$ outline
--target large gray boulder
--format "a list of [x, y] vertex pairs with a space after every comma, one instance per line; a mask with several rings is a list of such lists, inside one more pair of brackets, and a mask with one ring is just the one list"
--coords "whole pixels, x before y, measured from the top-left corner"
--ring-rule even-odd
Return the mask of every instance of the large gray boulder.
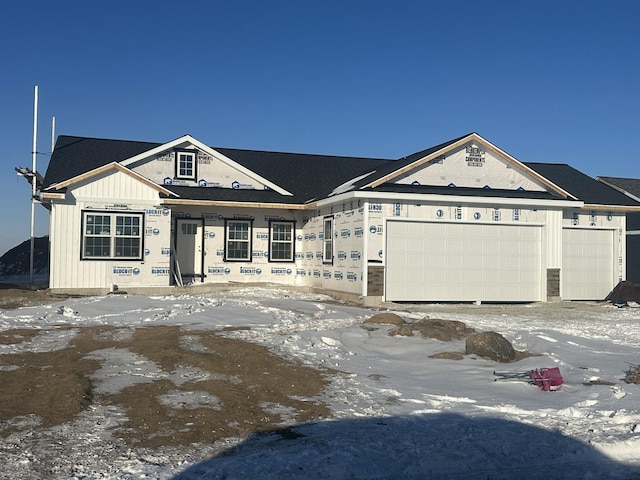
[[385, 312], [376, 314], [371, 317], [363, 323], [375, 324], [390, 325], [395, 325], [399, 326], [405, 323], [404, 319], [398, 315], [390, 312]]
[[423, 337], [436, 339], [442, 341], [451, 341], [456, 339], [460, 339], [469, 334], [475, 332], [475, 330], [466, 326], [463, 322], [451, 320], [433, 319], [427, 318], [402, 325], [397, 328], [390, 331], [389, 335], [394, 336], [398, 335], [403, 336], [413, 336], [414, 332], [419, 331]]
[[465, 348], [467, 356], [474, 354], [481, 357], [485, 357], [498, 362], [513, 362], [516, 358], [516, 352], [511, 343], [498, 333], [494, 332], [483, 332], [473, 334], [467, 337]]

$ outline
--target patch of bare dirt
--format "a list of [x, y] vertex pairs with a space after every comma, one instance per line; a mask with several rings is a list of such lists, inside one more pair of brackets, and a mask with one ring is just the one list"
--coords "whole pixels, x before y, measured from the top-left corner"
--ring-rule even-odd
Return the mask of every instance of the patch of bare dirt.
[[0, 309], [8, 310], [15, 309], [26, 306], [42, 305], [58, 301], [64, 297], [56, 296], [52, 296], [49, 289], [33, 290], [8, 284], [0, 284]]
[[[223, 438], [244, 436], [260, 431], [278, 429], [288, 422], [304, 422], [329, 416], [329, 408], [317, 399], [328, 383], [329, 371], [320, 371], [289, 361], [270, 352], [267, 348], [242, 341], [225, 338], [214, 331], [183, 331], [178, 327], [146, 327], [134, 330], [109, 327], [90, 327], [74, 329], [77, 333], [66, 348], [45, 353], [25, 352], [0, 355], [0, 413], [0, 438], [8, 436], [11, 432], [32, 427], [20, 422], [8, 422], [16, 417], [35, 416], [42, 427], [68, 422], [93, 403], [117, 405], [125, 412], [127, 420], [112, 432], [130, 445], [153, 447], [213, 442]], [[167, 375], [154, 381], [129, 385], [119, 391], [97, 394], [95, 390], [96, 373], [105, 362], [91, 352], [105, 349], [127, 349], [153, 362]], [[20, 343], [27, 351], [30, 343], [40, 335], [49, 335], [52, 331], [42, 330], [32, 333], [23, 328], [1, 332], [0, 343]], [[196, 379], [177, 382], [169, 380], [184, 371], [199, 372]], [[208, 404], [192, 404], [180, 400], [194, 395], [216, 400]]]

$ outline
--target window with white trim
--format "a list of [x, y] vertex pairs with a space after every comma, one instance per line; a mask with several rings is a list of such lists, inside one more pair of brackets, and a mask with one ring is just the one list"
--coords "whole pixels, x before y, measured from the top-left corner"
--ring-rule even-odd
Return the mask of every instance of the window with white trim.
[[176, 151], [176, 173], [175, 177], [179, 179], [185, 179], [196, 180], [196, 169], [197, 153], [194, 151]]
[[245, 220], [227, 219], [225, 222], [225, 261], [252, 261], [251, 250], [252, 247], [251, 242], [252, 220]]
[[294, 222], [286, 221], [270, 221], [269, 236], [269, 261], [294, 262], [294, 236], [295, 238]]
[[82, 216], [82, 247], [81, 256], [82, 260], [99, 259], [141, 260], [143, 252], [143, 223], [144, 217], [143, 213], [126, 213], [83, 211]]
[[333, 222], [334, 218], [332, 216], [324, 218], [323, 229], [323, 264], [333, 264]]

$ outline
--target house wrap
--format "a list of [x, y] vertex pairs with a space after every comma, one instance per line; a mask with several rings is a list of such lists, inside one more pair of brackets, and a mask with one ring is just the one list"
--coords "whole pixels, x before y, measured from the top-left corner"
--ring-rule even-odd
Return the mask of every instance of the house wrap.
[[164, 144], [67, 136], [58, 137], [40, 193], [41, 202], [50, 210], [50, 288], [53, 293], [101, 294], [118, 289], [136, 293], [164, 291], [183, 285], [273, 284], [338, 294], [369, 304], [390, 301], [516, 302], [603, 299], [626, 274], [626, 213], [640, 211], [640, 202], [564, 164], [522, 163], [476, 133], [472, 133], [399, 159], [361, 158], [261, 151], [209, 147], [188, 134]]

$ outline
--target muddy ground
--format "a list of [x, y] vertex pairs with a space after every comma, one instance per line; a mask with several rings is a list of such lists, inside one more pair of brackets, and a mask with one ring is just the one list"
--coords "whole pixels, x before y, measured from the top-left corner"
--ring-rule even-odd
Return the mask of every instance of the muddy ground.
[[[126, 421], [114, 428], [113, 434], [132, 446], [151, 447], [186, 445], [194, 443], [212, 443], [222, 438], [241, 437], [262, 431], [277, 430], [286, 422], [304, 422], [329, 416], [329, 408], [315, 399], [324, 389], [332, 372], [313, 369], [287, 360], [270, 352], [266, 348], [243, 341], [224, 338], [216, 331], [183, 331], [178, 327], [159, 326], [144, 328], [73, 327], [75, 335], [66, 349], [42, 353], [30, 351], [29, 345], [49, 330], [15, 329], [0, 332], [0, 344], [19, 344], [23, 346], [20, 353], [0, 354], [0, 440], [21, 429], [33, 429], [34, 422], [15, 419], [34, 419], [43, 428], [66, 423], [93, 404], [111, 405], [125, 411]], [[110, 391], [98, 388], [96, 374], [106, 364], [98, 352], [107, 349], [126, 349], [143, 359], [153, 362], [167, 375], [160, 379], [146, 378], [143, 382]], [[47, 292], [0, 288], [0, 308], [7, 309], [61, 300], [50, 296]], [[191, 377], [193, 371], [202, 372], [195, 379]], [[57, 329], [72, 328], [58, 325]]]

